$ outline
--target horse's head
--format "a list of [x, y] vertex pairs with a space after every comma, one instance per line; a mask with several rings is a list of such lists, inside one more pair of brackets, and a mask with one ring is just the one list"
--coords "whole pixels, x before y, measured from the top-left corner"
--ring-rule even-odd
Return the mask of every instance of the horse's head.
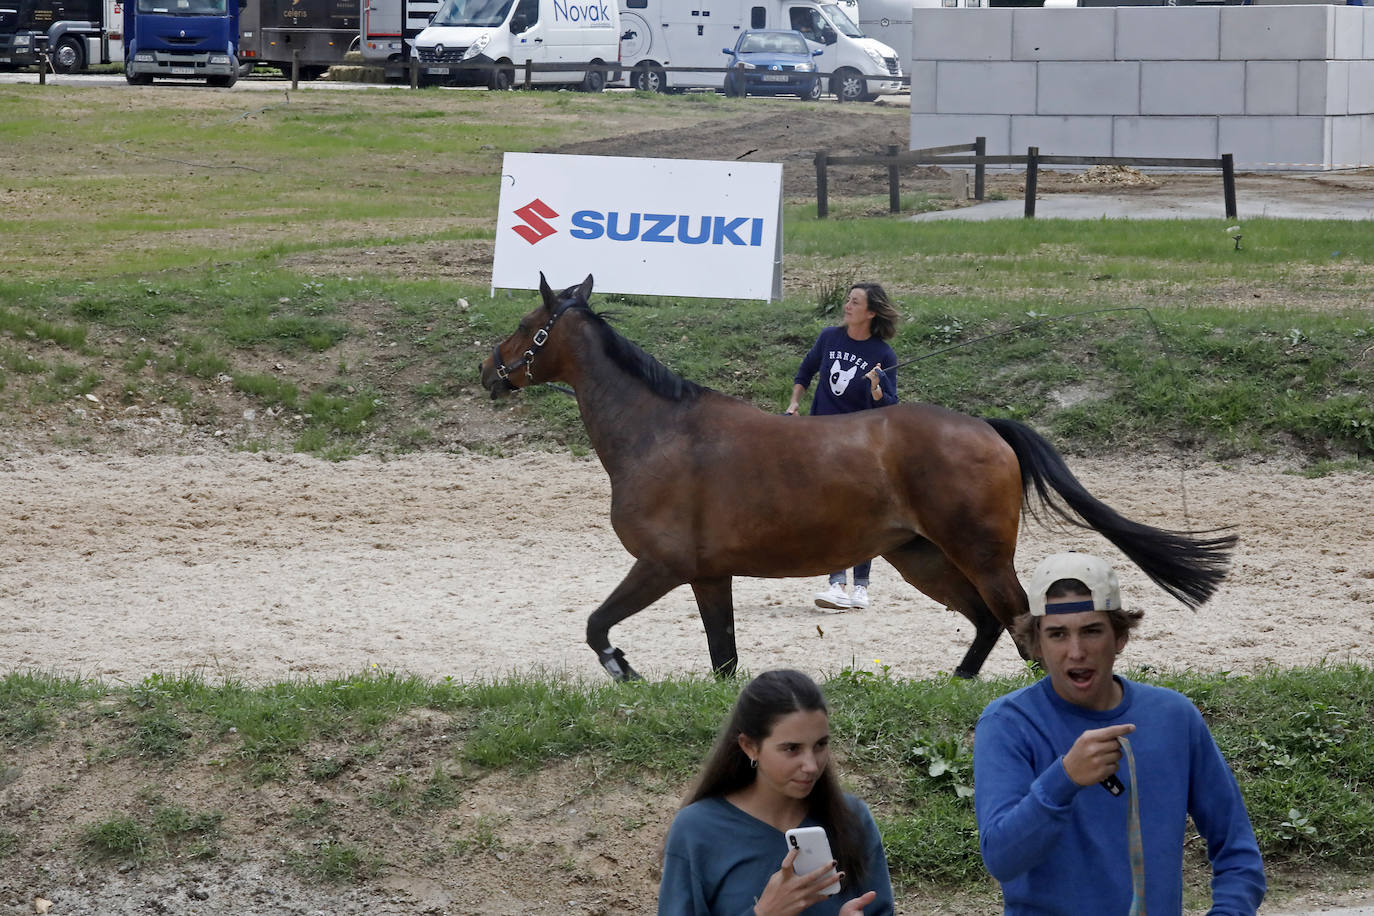
[[593, 278], [590, 274], [578, 285], [554, 294], [541, 271], [540, 286], [541, 304], [522, 318], [514, 332], [492, 348], [492, 353], [480, 365], [481, 383], [493, 399], [532, 384], [551, 380], [551, 374], [545, 371], [535, 372], [535, 357], [547, 346], [555, 324], [569, 307], [586, 306], [593, 287]]

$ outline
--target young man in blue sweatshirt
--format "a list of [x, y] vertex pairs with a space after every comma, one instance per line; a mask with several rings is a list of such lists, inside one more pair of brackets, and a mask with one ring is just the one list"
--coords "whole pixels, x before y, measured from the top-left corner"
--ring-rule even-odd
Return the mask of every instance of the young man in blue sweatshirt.
[[1117, 576], [1106, 562], [1081, 552], [1048, 556], [1036, 569], [1028, 595], [1031, 612], [1016, 620], [1016, 637], [1044, 667], [1046, 678], [989, 703], [976, 725], [974, 755], [975, 801], [982, 856], [990, 873], [1001, 883], [1006, 916], [1070, 914], [1167, 916], [1181, 913], [1183, 849], [1189, 815], [1205, 840], [1213, 874], [1211, 916], [1254, 916], [1267, 889], [1260, 854], [1236, 781], [1195, 705], [1176, 691], [1132, 682], [1113, 673], [1113, 665], [1143, 613], [1122, 611]]

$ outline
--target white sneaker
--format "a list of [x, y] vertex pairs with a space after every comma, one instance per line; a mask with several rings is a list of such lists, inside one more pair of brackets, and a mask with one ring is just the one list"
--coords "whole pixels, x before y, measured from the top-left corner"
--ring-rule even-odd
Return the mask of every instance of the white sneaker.
[[847, 609], [853, 606], [843, 584], [836, 582], [832, 582], [826, 591], [815, 594], [815, 606], [830, 609]]
[[850, 596], [850, 602], [852, 607], [858, 609], [863, 609], [869, 607], [869, 601], [866, 586], [855, 585]]

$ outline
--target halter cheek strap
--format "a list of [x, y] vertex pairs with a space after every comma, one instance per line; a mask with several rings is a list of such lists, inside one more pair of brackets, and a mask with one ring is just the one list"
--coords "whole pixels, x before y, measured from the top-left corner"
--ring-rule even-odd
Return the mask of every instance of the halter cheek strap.
[[530, 346], [525, 350], [520, 359], [510, 366], [505, 365], [500, 352], [500, 344], [493, 346], [493, 361], [497, 376], [509, 386], [515, 388], [508, 378], [510, 373], [523, 367], [526, 371], [527, 376], [532, 382], [533, 358], [546, 344], [553, 325], [567, 309], [577, 304], [577, 299], [567, 299], [558, 303], [546, 324], [533, 335]]

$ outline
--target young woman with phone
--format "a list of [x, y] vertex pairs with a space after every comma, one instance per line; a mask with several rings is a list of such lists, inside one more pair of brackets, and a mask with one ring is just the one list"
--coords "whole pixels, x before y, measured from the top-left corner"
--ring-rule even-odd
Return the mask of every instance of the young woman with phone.
[[[666, 841], [658, 913], [667, 916], [892, 916], [893, 898], [886, 859], [879, 832], [865, 803], [841, 789], [830, 756], [828, 710], [820, 688], [804, 673], [789, 669], [762, 673], [745, 686], [673, 822]], [[823, 861], [811, 868], [796, 867], [803, 849], [822, 850]], [[808, 827], [824, 829], [823, 838], [808, 830], [791, 834], [799, 840], [794, 846], [788, 831]]]

